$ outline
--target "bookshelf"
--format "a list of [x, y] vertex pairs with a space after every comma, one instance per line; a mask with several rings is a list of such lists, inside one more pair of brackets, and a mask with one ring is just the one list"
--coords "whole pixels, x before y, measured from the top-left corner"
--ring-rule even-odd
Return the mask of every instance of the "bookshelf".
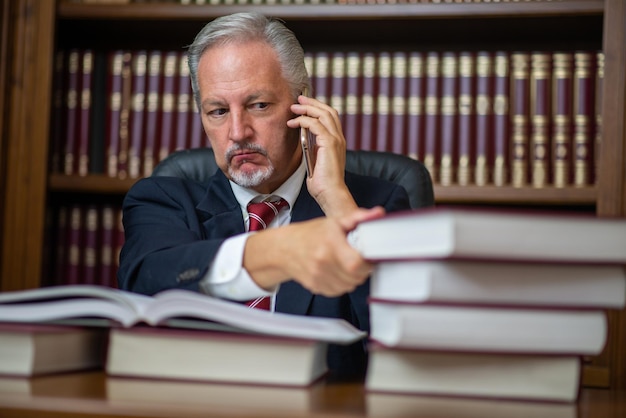
[[[121, 5], [91, 4], [70, 1], [0, 0], [0, 129], [3, 138], [0, 150], [0, 201], [1, 227], [0, 290], [38, 287], [45, 282], [47, 262], [55, 242], [48, 242], [46, 233], [53, 206], [67, 199], [80, 198], [118, 202], [135, 180], [110, 178], [104, 175], [68, 176], [49, 172], [52, 89], [55, 50], [71, 48], [143, 48], [182, 49], [206, 22], [217, 16], [243, 10], [256, 10], [283, 18], [298, 36], [306, 50], [370, 47], [377, 50], [392, 45], [409, 48], [470, 50], [487, 49], [602, 49], [605, 55], [604, 90], [602, 101], [603, 133], [595, 185], [576, 187], [447, 186], [435, 185], [435, 196], [439, 204], [503, 205], [591, 211], [600, 216], [626, 217], [626, 96], [626, 7], [621, 0], [578, 0], [515, 2], [389, 4], [354, 5], [341, 3], [314, 5], [214, 6], [182, 5], [175, 1], [138, 2]], [[591, 362], [587, 368], [591, 385], [626, 388], [626, 359], [619, 355], [626, 347], [626, 316], [623, 312], [610, 314], [611, 339], [604, 354]]]

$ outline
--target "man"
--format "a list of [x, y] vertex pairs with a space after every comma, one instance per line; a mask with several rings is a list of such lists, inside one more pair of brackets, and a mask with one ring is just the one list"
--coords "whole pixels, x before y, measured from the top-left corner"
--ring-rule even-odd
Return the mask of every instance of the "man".
[[[123, 201], [126, 242], [121, 253], [118, 280], [121, 288], [147, 294], [175, 287], [194, 290], [213, 296], [242, 302], [265, 296], [271, 296], [271, 309], [287, 313], [343, 318], [365, 331], [369, 330], [367, 299], [369, 292], [368, 276], [373, 266], [348, 244], [346, 236], [360, 221], [381, 216], [387, 211], [409, 208], [408, 198], [403, 188], [380, 180], [344, 172], [346, 144], [337, 112], [323, 103], [300, 94], [310, 84], [305, 68], [303, 51], [295, 36], [281, 22], [253, 13], [240, 13], [216, 19], [203, 28], [189, 48], [189, 64], [194, 96], [200, 110], [203, 126], [214, 152], [219, 169], [206, 185], [168, 177], [147, 178], [136, 183]], [[362, 375], [366, 367], [365, 341], [349, 346], [330, 346], [328, 359], [329, 369], [339, 376]], [[262, 232], [248, 232], [250, 218], [246, 208], [250, 201], [274, 201], [281, 197], [288, 203]], [[299, 141], [300, 127], [308, 128], [317, 140], [316, 163], [312, 177], [307, 179]]]

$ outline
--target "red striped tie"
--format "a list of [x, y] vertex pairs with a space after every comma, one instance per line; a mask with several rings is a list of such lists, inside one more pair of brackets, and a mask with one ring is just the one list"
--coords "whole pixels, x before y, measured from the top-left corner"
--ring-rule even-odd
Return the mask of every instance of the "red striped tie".
[[[288, 207], [288, 204], [285, 200], [281, 199], [273, 202], [265, 201], [258, 203], [250, 203], [247, 207], [249, 214], [249, 231], [256, 231], [266, 229], [267, 227], [283, 207]], [[252, 308], [270, 310], [270, 297], [264, 296], [247, 302], [247, 305]]]

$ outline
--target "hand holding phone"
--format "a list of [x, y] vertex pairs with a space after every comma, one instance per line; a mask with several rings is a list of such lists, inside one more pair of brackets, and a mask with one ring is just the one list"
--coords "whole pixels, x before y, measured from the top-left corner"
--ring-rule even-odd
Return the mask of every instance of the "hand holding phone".
[[[305, 161], [306, 169], [307, 173], [307, 177], [312, 177], [315, 164], [316, 149], [315, 148], [315, 138], [313, 134], [311, 134], [307, 128], [301, 127], [300, 130], [300, 141], [302, 149], [303, 157]], [[308, 89], [305, 88], [301, 95], [308, 96]]]

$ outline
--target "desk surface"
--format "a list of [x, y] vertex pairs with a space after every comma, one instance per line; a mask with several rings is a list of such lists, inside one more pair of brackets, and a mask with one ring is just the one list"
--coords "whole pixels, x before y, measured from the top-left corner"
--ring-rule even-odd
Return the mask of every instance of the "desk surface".
[[584, 389], [577, 404], [563, 404], [425, 397], [366, 393], [360, 383], [342, 383], [320, 382], [308, 388], [286, 388], [163, 381], [106, 377], [102, 372], [87, 372], [27, 379], [0, 377], [0, 417], [74, 418], [85, 417], [222, 417], [312, 418], [397, 417], [448, 417], [461, 418], [496, 417], [597, 418], [626, 417], [626, 391], [611, 391], [603, 389]]

